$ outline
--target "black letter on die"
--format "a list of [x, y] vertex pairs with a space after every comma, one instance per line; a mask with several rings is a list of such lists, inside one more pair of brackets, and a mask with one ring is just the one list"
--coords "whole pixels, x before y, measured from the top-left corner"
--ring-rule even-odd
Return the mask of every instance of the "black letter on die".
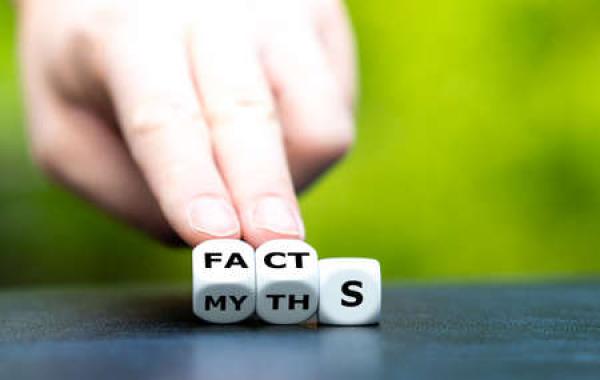
[[243, 268], [248, 268], [248, 267], [240, 253], [237, 252], [233, 252], [229, 258], [225, 266], [225, 268], [231, 268], [231, 266], [235, 265], [239, 265]]
[[212, 296], [208, 295], [205, 298], [205, 310], [207, 311], [211, 309], [211, 307], [219, 307], [222, 312], [226, 309], [226, 302], [227, 300], [225, 296], [218, 296], [216, 300], [212, 297]]
[[285, 268], [286, 266], [285, 259], [283, 263], [279, 265], [275, 265], [272, 261], [272, 257], [275, 256], [280, 256], [285, 258], [285, 253], [277, 252], [272, 252], [266, 255], [265, 256], [264, 261], [267, 266], [271, 268], [277, 268], [275, 269]]
[[279, 310], [279, 301], [280, 299], [285, 297], [285, 295], [281, 294], [276, 294], [270, 295], [270, 294], [265, 296], [268, 298], [271, 298], [272, 300], [272, 309], [275, 310]]
[[220, 258], [222, 254], [219, 252], [209, 252], [205, 253], [205, 265], [208, 269], [212, 268], [212, 263], [215, 262], [220, 262], [221, 260]]
[[308, 252], [289, 252], [288, 255], [296, 258], [296, 267], [299, 268], [303, 268], [303, 262], [302, 258], [310, 255]]
[[229, 296], [231, 301], [234, 303], [236, 312], [237, 310], [238, 312], [241, 308], [242, 303], [246, 300], [247, 296], [245, 294], [238, 299], [234, 296]]
[[346, 281], [342, 286], [342, 293], [347, 296], [355, 298], [355, 301], [347, 301], [343, 299], [341, 301], [341, 305], [348, 307], [355, 307], [360, 305], [363, 301], [363, 296], [360, 292], [350, 289], [351, 286], [355, 286], [362, 289], [362, 281]]
[[302, 304], [302, 309], [307, 310], [309, 309], [309, 295], [307, 294], [302, 295], [302, 299], [296, 299], [295, 295], [291, 294], [293, 295], [289, 295], [289, 302], [288, 306], [289, 310], [294, 310], [296, 304]]

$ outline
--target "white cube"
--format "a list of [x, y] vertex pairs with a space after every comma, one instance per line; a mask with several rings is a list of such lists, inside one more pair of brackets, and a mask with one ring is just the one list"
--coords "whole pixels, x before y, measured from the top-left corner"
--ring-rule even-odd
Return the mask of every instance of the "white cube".
[[319, 274], [317, 253], [311, 246], [300, 240], [283, 240], [270, 241], [260, 246], [256, 252], [256, 270], [257, 298], [256, 311], [259, 317], [267, 322], [275, 324], [292, 324], [302, 322], [308, 319], [316, 312], [319, 294]]
[[330, 258], [320, 260], [320, 292], [318, 318], [320, 323], [338, 325], [358, 325], [375, 324], [379, 322], [381, 305], [381, 277], [379, 261], [373, 259], [357, 258]]
[[256, 303], [255, 262], [254, 251], [252, 247], [246, 243], [239, 240], [227, 239], [204, 241], [193, 250], [193, 309], [195, 314], [203, 320], [214, 323], [234, 323], [244, 320], [254, 313]]

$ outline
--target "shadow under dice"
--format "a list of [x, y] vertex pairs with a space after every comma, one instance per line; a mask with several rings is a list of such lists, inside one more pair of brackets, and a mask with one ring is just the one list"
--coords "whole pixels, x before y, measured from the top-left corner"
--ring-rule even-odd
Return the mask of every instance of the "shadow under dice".
[[253, 247], [239, 240], [222, 239], [207, 241], [197, 246], [193, 252], [193, 309], [195, 314], [203, 320], [214, 323], [233, 323], [243, 321], [255, 312], [255, 261]]
[[315, 314], [318, 305], [319, 289], [319, 273], [317, 253], [312, 247], [303, 241], [295, 240], [274, 240], [261, 245], [256, 252], [256, 285], [257, 290], [256, 311], [259, 317], [266, 322], [276, 324], [292, 324], [305, 321]]
[[355, 258], [332, 258], [319, 260], [320, 272], [320, 293], [318, 317], [320, 323], [339, 325], [358, 325], [375, 324], [379, 322], [381, 305], [381, 278], [379, 261], [373, 259]]

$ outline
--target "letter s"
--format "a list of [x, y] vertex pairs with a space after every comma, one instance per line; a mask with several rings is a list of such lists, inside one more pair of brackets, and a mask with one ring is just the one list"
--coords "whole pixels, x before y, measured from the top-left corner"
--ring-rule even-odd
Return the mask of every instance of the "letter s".
[[352, 281], [347, 281], [343, 284], [341, 289], [343, 294], [354, 299], [355, 300], [349, 301], [342, 299], [341, 302], [342, 305], [348, 307], [355, 307], [360, 305], [363, 301], [363, 296], [361, 292], [354, 290], [350, 289], [351, 285], [362, 289], [363, 283], [360, 281], [350, 280]]

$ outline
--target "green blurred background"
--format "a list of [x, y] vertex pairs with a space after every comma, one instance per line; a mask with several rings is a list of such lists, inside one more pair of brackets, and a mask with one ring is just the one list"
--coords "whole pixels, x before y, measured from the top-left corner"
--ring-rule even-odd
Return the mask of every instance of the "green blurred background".
[[[350, 158], [301, 198], [309, 240], [323, 256], [365, 255], [380, 258], [385, 279], [491, 279], [600, 273], [600, 0], [441, 0], [437, 1], [353, 0], [349, 4], [360, 48], [362, 84], [358, 143]], [[190, 281], [190, 252], [166, 249], [113, 220], [43, 179], [27, 157], [15, 49], [14, 16], [6, 1], [0, 1], [0, 285], [96, 282]]]

